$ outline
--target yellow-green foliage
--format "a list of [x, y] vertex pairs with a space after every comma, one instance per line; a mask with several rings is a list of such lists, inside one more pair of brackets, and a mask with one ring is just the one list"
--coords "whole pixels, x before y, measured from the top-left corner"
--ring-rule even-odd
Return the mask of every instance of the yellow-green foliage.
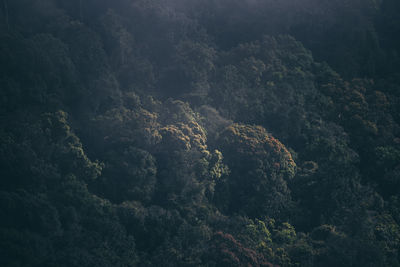
[[246, 226], [246, 230], [245, 232], [248, 238], [257, 243], [255, 245], [257, 249], [262, 251], [267, 250], [269, 250], [267, 248], [271, 246], [272, 243], [271, 234], [267, 227], [265, 222], [255, 218], [254, 222], [250, 219], [251, 223], [250, 223]]
[[224, 145], [232, 147], [236, 150], [235, 152], [245, 156], [267, 157], [273, 168], [277, 171], [288, 172], [290, 179], [295, 175], [296, 165], [291, 154], [285, 146], [278, 140], [269, 134], [264, 128], [260, 126], [237, 124], [232, 124], [231, 126], [227, 127], [221, 135]]
[[275, 235], [274, 238], [275, 240], [281, 243], [285, 243], [289, 244], [293, 242], [294, 241], [296, 237], [296, 233], [295, 228], [291, 225], [289, 223], [285, 222], [284, 224], [283, 222], [279, 230], [275, 231]]
[[371, 103], [374, 107], [374, 108], [384, 111], [390, 106], [390, 103], [387, 97], [383, 92], [379, 91], [374, 91]]
[[288, 223], [281, 223], [280, 225], [276, 225], [274, 219], [266, 217], [262, 220], [256, 218], [253, 220], [249, 219], [243, 230], [238, 236], [243, 244], [263, 254], [270, 260], [280, 264], [283, 266], [292, 266], [288, 248], [292, 247], [294, 243], [299, 240], [294, 227]]
[[162, 127], [159, 131], [162, 136], [164, 144], [168, 144], [168, 146], [172, 146], [172, 149], [177, 150], [185, 150], [196, 149], [206, 155], [210, 154], [207, 149], [206, 140], [207, 140], [205, 131], [196, 121], [191, 121], [187, 123], [178, 123], [175, 125], [169, 125]]
[[210, 155], [211, 161], [210, 159], [211, 166], [210, 171], [209, 171], [211, 176], [213, 179], [217, 179], [221, 178], [224, 174], [228, 174], [230, 172], [229, 171], [228, 167], [224, 164], [223, 163], [223, 156], [221, 152], [217, 150], [216, 150]]
[[172, 147], [172, 149], [177, 150], [188, 150], [191, 148], [190, 139], [188, 136], [183, 133], [181, 129], [174, 125], [169, 125], [160, 129], [160, 133], [162, 137], [162, 143]]
[[140, 142], [150, 145], [156, 144], [161, 140], [161, 136], [158, 131], [160, 125], [158, 121], [158, 114], [149, 111], [143, 108], [138, 108], [133, 110], [122, 107], [109, 110], [103, 115], [96, 117], [93, 121], [95, 125], [102, 131], [103, 139], [106, 140], [111, 136], [118, 137], [119, 141], [126, 143], [132, 142], [137, 139], [140, 139]]
[[61, 167], [64, 163], [64, 161], [70, 160], [69, 166], [65, 169], [71, 172], [79, 172], [83, 177], [83, 178], [88, 180], [97, 178], [101, 173], [102, 169], [102, 165], [96, 161], [92, 162], [87, 156], [83, 149], [82, 144], [77, 136], [72, 131], [67, 121], [68, 116], [66, 112], [60, 110], [55, 113], [49, 113], [44, 115], [43, 126], [46, 132], [53, 141], [59, 145], [55, 153], [61, 153], [61, 155], [55, 156], [61, 161], [60, 163]]
[[400, 228], [399, 226], [390, 214], [384, 214], [375, 219], [378, 221], [375, 227], [375, 234], [379, 242], [383, 243], [382, 247], [383, 247], [386, 253], [391, 253], [396, 252], [400, 245]]

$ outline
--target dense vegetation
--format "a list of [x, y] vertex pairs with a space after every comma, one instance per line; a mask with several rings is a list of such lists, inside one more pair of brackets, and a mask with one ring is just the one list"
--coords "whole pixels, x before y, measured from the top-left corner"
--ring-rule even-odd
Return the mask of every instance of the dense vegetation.
[[400, 15], [400, 2], [396, 0], [247, 0], [114, 0], [2, 0], [0, 17], [0, 266], [375, 266], [400, 266]]

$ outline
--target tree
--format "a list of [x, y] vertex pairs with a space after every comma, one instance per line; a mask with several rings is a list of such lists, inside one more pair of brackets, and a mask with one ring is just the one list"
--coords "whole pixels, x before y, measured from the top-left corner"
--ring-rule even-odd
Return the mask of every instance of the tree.
[[290, 204], [290, 192], [287, 187], [287, 182], [294, 177], [296, 169], [296, 165], [292, 158], [291, 154], [283, 144], [269, 134], [263, 127], [237, 124], [233, 124], [225, 129], [219, 136], [219, 143], [221, 151], [226, 157], [226, 161], [231, 170], [231, 174], [224, 180], [227, 184], [230, 196], [229, 203], [226, 203], [229, 212], [240, 212], [248, 215], [252, 217], [270, 216], [281, 217], [288, 208]]

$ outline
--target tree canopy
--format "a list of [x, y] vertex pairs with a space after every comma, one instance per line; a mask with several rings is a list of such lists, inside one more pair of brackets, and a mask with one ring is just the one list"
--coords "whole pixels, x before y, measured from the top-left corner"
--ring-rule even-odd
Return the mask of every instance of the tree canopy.
[[343, 0], [327, 1], [305, 0], [208, 0], [174, 1], [120, 0], [111, 1], [75, 0], [2, 0], [0, 11], [0, 266], [356, 266], [400, 266], [400, 37], [399, 4], [397, 0]]

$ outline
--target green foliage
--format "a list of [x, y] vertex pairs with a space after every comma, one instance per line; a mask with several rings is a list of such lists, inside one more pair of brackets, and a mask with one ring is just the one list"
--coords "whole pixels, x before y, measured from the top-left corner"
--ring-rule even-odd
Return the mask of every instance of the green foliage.
[[0, 12], [0, 266], [399, 266], [400, 222], [400, 115], [399, 4], [394, 0], [373, 1], [257, 0], [152, 1], [60, 0], [3, 0]]
[[290, 153], [283, 144], [267, 133], [263, 127], [259, 126], [254, 126], [234, 124], [224, 130], [219, 137], [219, 142], [221, 150], [226, 157], [226, 161], [231, 170], [231, 174], [226, 180], [220, 182], [227, 184], [230, 200], [222, 208], [230, 212], [243, 212], [251, 217], [274, 216], [281, 216], [280, 213], [290, 205], [290, 195], [287, 185], [287, 181], [294, 177], [296, 166]]
[[217, 232], [214, 236], [212, 240], [213, 245], [210, 250], [211, 254], [211, 261], [214, 265], [219, 266], [244, 266], [248, 265], [253, 266], [274, 266], [266, 260], [263, 255], [256, 252], [250, 249], [245, 247], [232, 236], [232, 235], [221, 232]]
[[61, 110], [53, 114], [45, 114], [44, 116], [43, 129], [50, 141], [57, 145], [53, 149], [54, 153], [53, 160], [57, 162], [62, 173], [68, 174], [72, 172], [88, 181], [95, 179], [100, 175], [102, 167], [98, 162], [91, 162], [85, 153], [79, 139], [71, 130], [67, 122], [67, 114]]
[[102, 175], [97, 185], [102, 192], [104, 192], [105, 197], [116, 202], [120, 202], [128, 200], [137, 200], [145, 203], [149, 201], [152, 197], [155, 189], [157, 168], [154, 157], [146, 151], [133, 147], [128, 147], [118, 151], [116, 150], [110, 151], [104, 155], [108, 159], [104, 167]]

